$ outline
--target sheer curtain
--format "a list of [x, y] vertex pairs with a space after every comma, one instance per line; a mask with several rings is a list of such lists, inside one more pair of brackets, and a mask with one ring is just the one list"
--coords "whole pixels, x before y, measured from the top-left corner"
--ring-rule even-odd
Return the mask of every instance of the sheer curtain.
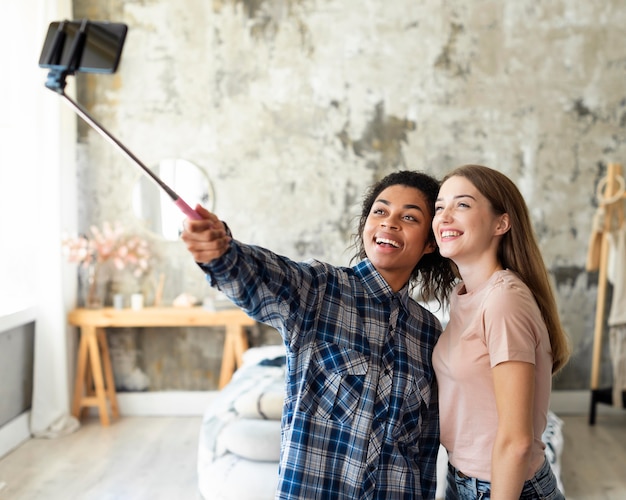
[[23, 310], [32, 310], [35, 323], [35, 360], [33, 398], [31, 413], [31, 434], [41, 433], [69, 412], [70, 392], [70, 367], [73, 363], [74, 342], [66, 321], [66, 312], [75, 301], [75, 271], [63, 261], [60, 245], [62, 231], [73, 231], [76, 225], [75, 161], [76, 117], [59, 96], [44, 87], [47, 72], [37, 66], [45, 33], [50, 22], [71, 17], [71, 0], [22, 0], [1, 3], [0, 14], [5, 22], [0, 34], [2, 74], [0, 89], [3, 111], [0, 120], [0, 273], [0, 315], [11, 314]]

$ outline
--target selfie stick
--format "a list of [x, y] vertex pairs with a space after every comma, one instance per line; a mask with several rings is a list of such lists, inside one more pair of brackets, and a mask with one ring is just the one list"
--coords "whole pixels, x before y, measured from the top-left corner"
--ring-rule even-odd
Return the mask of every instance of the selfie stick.
[[[199, 220], [203, 218], [193, 209], [171, 188], [144, 164], [127, 148], [92, 117], [88, 113], [85, 109], [67, 95], [64, 91], [66, 76], [76, 73], [85, 43], [88, 20], [83, 20], [79, 31], [70, 50], [69, 64], [65, 67], [59, 67], [50, 70], [45, 86], [58, 93], [75, 111], [80, 117], [112, 144], [120, 150], [157, 184], [157, 186], [164, 190], [178, 208], [190, 219]], [[57, 30], [47, 60], [48, 64], [59, 59], [65, 39], [64, 26], [65, 22], [61, 22]]]

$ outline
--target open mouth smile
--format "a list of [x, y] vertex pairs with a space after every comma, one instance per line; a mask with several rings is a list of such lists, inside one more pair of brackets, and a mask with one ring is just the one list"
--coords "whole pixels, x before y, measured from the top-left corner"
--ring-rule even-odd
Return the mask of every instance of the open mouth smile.
[[384, 238], [376, 238], [376, 241], [375, 239], [377, 245], [386, 245], [391, 246], [395, 248], [399, 248], [401, 247], [400, 243], [396, 242], [396, 241]]
[[460, 236], [462, 233], [458, 231], [448, 230], [446, 230], [441, 232], [441, 238], [450, 238]]

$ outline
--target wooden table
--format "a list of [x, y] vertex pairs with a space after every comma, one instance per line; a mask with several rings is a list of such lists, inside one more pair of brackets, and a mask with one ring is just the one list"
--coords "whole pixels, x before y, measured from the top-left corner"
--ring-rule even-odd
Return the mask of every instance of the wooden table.
[[80, 328], [80, 335], [72, 409], [72, 415], [80, 419], [86, 407], [98, 407], [101, 424], [107, 427], [110, 423], [108, 405], [113, 417], [119, 417], [119, 410], [105, 328], [138, 327], [225, 327], [225, 338], [219, 384], [220, 389], [229, 382], [235, 369], [241, 365], [243, 352], [248, 348], [245, 326], [253, 326], [256, 322], [239, 309], [228, 309], [215, 312], [211, 312], [199, 307], [186, 308], [174, 307], [149, 307], [138, 310], [106, 308], [96, 309], [75, 309], [68, 314], [68, 323]]

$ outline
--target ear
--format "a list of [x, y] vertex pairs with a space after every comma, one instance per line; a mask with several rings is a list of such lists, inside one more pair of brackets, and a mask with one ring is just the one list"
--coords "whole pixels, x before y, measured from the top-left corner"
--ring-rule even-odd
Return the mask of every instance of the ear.
[[505, 213], [500, 216], [498, 221], [496, 225], [495, 232], [494, 234], [498, 236], [504, 234], [510, 230], [510, 218], [508, 213]]

